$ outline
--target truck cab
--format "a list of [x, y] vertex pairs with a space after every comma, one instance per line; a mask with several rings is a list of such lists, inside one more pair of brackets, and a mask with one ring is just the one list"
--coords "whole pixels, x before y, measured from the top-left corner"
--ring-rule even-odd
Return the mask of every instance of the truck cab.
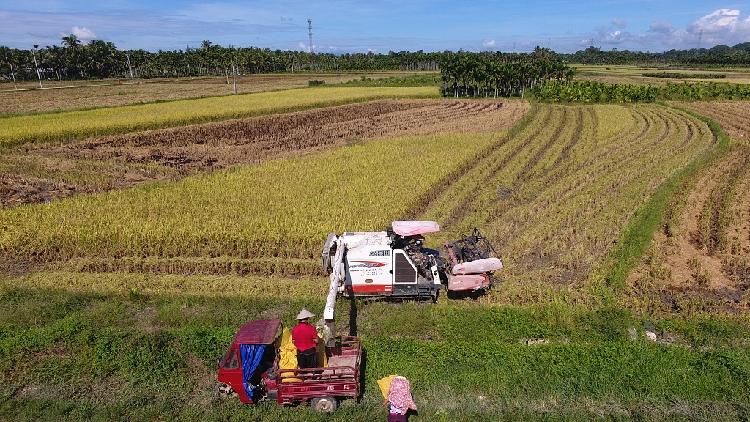
[[336, 409], [338, 401], [347, 398], [359, 399], [361, 388], [360, 368], [362, 355], [361, 343], [357, 337], [341, 336], [335, 338], [332, 347], [326, 347], [327, 366], [305, 369], [280, 367], [281, 357], [281, 337], [284, 327], [279, 319], [266, 319], [250, 321], [240, 327], [226, 353], [218, 361], [217, 388], [220, 395], [224, 397], [237, 397], [243, 403], [252, 404], [264, 399], [273, 400], [282, 405], [309, 404], [318, 412], [331, 412]]

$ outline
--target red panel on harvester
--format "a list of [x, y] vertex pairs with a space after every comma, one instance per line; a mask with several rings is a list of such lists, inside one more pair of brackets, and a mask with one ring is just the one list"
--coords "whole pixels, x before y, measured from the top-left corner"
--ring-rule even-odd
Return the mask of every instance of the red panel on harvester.
[[387, 285], [365, 284], [360, 284], [358, 285], [352, 285], [352, 290], [355, 294], [359, 294], [363, 293], [367, 294], [384, 293], [392, 293], [393, 288], [392, 285]]

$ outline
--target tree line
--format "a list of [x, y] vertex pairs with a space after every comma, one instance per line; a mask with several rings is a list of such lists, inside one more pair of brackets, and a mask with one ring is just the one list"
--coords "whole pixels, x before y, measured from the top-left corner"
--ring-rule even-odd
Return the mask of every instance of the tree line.
[[670, 50], [663, 52], [647, 52], [620, 50], [605, 51], [593, 46], [575, 53], [563, 55], [565, 59], [573, 63], [611, 65], [646, 65], [655, 66], [684, 65], [691, 66], [704, 65], [719, 66], [750, 65], [750, 41], [732, 46], [724, 45], [718, 45], [711, 48], [697, 48], [685, 50]]
[[62, 38], [61, 44], [26, 50], [0, 46], [0, 80], [5, 80], [66, 79], [112, 78], [141, 78], [201, 76], [222, 76], [234, 72], [241, 74], [291, 72], [359, 71], [392, 70], [422, 71], [426, 70], [437, 71], [440, 58], [446, 53], [441, 52], [429, 53], [421, 51], [411, 52], [403, 51], [384, 54], [366, 53], [352, 53], [340, 54], [277, 50], [253, 47], [224, 47], [204, 40], [199, 47], [172, 51], [120, 50], [112, 43], [94, 39], [85, 44], [73, 34]]
[[467, 96], [474, 97], [523, 96], [527, 90], [532, 89], [539, 84], [552, 80], [568, 82], [572, 79], [574, 72], [558, 55], [550, 50], [537, 47], [531, 54], [490, 52], [478, 53], [459, 52], [446, 54], [440, 62], [440, 66], [442, 78], [442, 92], [444, 96], [461, 97]]
[[[456, 52], [392, 51], [385, 54], [367, 53], [314, 53], [253, 47], [224, 47], [204, 40], [200, 46], [177, 50], [161, 50], [154, 52], [143, 50], [120, 50], [111, 42], [94, 40], [84, 43], [73, 34], [62, 37], [61, 44], [24, 50], [0, 46], [0, 81], [44, 79], [136, 78], [207, 76], [260, 73], [399, 70], [416, 71], [428, 70], [437, 71], [444, 65], [449, 67], [448, 84], [456, 83], [456, 91], [461, 95], [472, 95], [474, 88], [484, 95], [518, 95], [550, 74], [564, 77], [567, 70], [561, 67], [562, 62], [590, 64], [709, 65], [735, 65], [750, 64], [750, 43], [742, 43], [732, 47], [720, 45], [709, 49], [673, 50], [661, 53], [648, 53], [632, 51], [606, 51], [593, 47], [571, 54], [556, 54], [549, 50], [537, 48], [533, 53], [508, 53], [490, 52], [476, 53]], [[474, 74], [459, 70], [468, 66], [474, 68]], [[455, 78], [460, 73], [466, 75]]]

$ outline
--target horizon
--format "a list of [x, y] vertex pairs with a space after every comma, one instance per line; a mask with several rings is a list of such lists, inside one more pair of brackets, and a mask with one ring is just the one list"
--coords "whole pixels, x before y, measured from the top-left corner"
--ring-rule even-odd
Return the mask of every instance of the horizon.
[[387, 53], [391, 51], [441, 51], [445, 50], [527, 52], [538, 46], [562, 53], [571, 53], [593, 45], [604, 50], [621, 50], [660, 52], [676, 49], [709, 48], [718, 45], [735, 45], [750, 39], [750, 17], [746, 13], [748, 2], [653, 1], [643, 0], [631, 2], [619, 0], [574, 2], [566, 0], [527, 1], [522, 4], [503, 5], [493, 0], [456, 4], [445, 1], [418, 0], [405, 4], [384, 0], [364, 3], [352, 0], [337, 0], [315, 7], [302, 2], [288, 0], [272, 3], [224, 1], [216, 2], [195, 1], [183, 2], [168, 1], [153, 5], [143, 1], [129, 2], [115, 1], [91, 5], [77, 0], [69, 2], [49, 1], [32, 2], [22, 6], [2, 0], [0, 4], [0, 45], [28, 50], [35, 44], [42, 46], [59, 45], [62, 36], [74, 33], [83, 43], [94, 39], [112, 42], [121, 50], [142, 49], [150, 51], [198, 48], [204, 39], [223, 46], [268, 48], [272, 50], [309, 51], [307, 19], [313, 19], [313, 49], [318, 53]]

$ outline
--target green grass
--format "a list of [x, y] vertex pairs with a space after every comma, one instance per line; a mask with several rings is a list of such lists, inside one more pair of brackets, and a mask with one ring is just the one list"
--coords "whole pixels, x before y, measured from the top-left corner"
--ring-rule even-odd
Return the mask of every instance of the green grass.
[[271, 92], [184, 100], [88, 110], [5, 117], [0, 118], [0, 147], [28, 142], [59, 140], [166, 127], [209, 121], [291, 111], [324, 106], [387, 98], [397, 98], [434, 97], [438, 95], [437, 90], [430, 87], [320, 87]]
[[[417, 420], [451, 420], [560, 417], [591, 418], [607, 416], [656, 418], [670, 416], [729, 419], [746, 416], [750, 413], [750, 338], [747, 321], [716, 317], [696, 321], [674, 319], [648, 322], [674, 335], [679, 342], [671, 345], [649, 342], [642, 337], [645, 322], [618, 308], [594, 310], [570, 306], [487, 307], [468, 302], [441, 303], [437, 305], [380, 303], [358, 304], [359, 335], [364, 339], [367, 356], [365, 396], [359, 405], [347, 401], [330, 420], [371, 420], [385, 415], [375, 381], [382, 376], [396, 372], [410, 378], [420, 412]], [[49, 419], [98, 419], [323, 420], [304, 407], [280, 408], [269, 402], [255, 407], [217, 400], [213, 394], [214, 361], [225, 351], [237, 326], [248, 319], [279, 316], [289, 325], [302, 305], [320, 313], [320, 297], [299, 290], [279, 299], [240, 290], [235, 296], [210, 297], [189, 295], [200, 283], [185, 288], [187, 295], [134, 290], [107, 293], [70, 290], [71, 277], [54, 288], [28, 287], [35, 282], [67, 279], [58, 273], [37, 273], [20, 288], [11, 278], [3, 281], [0, 296], [0, 367], [3, 375], [0, 390], [0, 417], [16, 420]], [[214, 280], [227, 286], [249, 282], [261, 287], [295, 280], [228, 278]], [[349, 303], [340, 300], [337, 313], [340, 327], [348, 320]], [[150, 286], [173, 282], [172, 277], [147, 276]], [[526, 346], [522, 339], [547, 338], [549, 344]], [[325, 284], [322, 278], [302, 282]], [[631, 340], [629, 327], [640, 333]]]
[[439, 86], [441, 82], [441, 75], [438, 73], [428, 73], [426, 74], [421, 74], [402, 76], [395, 76], [383, 78], [372, 78], [363, 76], [359, 79], [351, 80], [338, 85], [350, 86], [369, 87], [420, 87]]

